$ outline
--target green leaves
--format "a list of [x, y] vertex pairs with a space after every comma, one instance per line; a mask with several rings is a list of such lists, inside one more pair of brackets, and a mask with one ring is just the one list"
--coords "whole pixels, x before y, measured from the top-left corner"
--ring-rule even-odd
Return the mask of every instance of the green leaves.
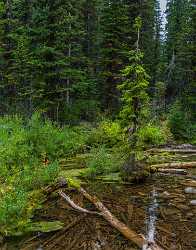
[[86, 137], [81, 129], [66, 127], [60, 128], [49, 121], [44, 121], [39, 113], [35, 113], [28, 122], [19, 117], [1, 117], [0, 120], [0, 232], [3, 236], [20, 235], [23, 233], [37, 230], [45, 232], [62, 229], [62, 224], [58, 222], [31, 224], [35, 210], [40, 208], [44, 197], [42, 190], [45, 186], [54, 182], [58, 175], [60, 170], [58, 162], [60, 157], [67, 157], [78, 153], [83, 150], [86, 141]]
[[[144, 113], [142, 110], [147, 103], [148, 99], [147, 90], [149, 83], [148, 78], [149, 80], [149, 77], [144, 68], [142, 64], [141, 59], [143, 58], [143, 54], [139, 51], [130, 51], [129, 55], [130, 55], [129, 61], [130, 65], [126, 66], [122, 71], [122, 75], [125, 79], [122, 83], [118, 85], [118, 89], [121, 91], [122, 95], [121, 99], [122, 101], [122, 109], [120, 113], [120, 115], [123, 121], [123, 124], [126, 124], [130, 126], [133, 121], [132, 117], [133, 118], [137, 118], [139, 123], [140, 123], [143, 116], [142, 114]], [[137, 98], [138, 105], [138, 109], [134, 111], [134, 103]]]
[[137, 30], [135, 31], [141, 30], [142, 26], [142, 18], [139, 16], [135, 18], [135, 23], [133, 27]]
[[55, 231], [62, 229], [64, 225], [63, 223], [59, 221], [55, 221], [49, 222], [41, 221], [43, 222], [30, 223], [32, 224], [27, 225], [27, 229], [25, 229], [29, 232], [43, 232], [45, 233]]

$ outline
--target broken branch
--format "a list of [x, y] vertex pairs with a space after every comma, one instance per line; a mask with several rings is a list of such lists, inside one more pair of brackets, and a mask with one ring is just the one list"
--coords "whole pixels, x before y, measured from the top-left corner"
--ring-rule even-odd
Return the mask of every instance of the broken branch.
[[86, 209], [82, 208], [74, 203], [70, 198], [71, 197], [67, 196], [64, 192], [60, 191], [58, 192], [60, 196], [64, 198], [70, 205], [70, 206], [76, 210], [84, 213], [93, 214], [102, 215], [99, 213], [94, 211], [90, 211]]

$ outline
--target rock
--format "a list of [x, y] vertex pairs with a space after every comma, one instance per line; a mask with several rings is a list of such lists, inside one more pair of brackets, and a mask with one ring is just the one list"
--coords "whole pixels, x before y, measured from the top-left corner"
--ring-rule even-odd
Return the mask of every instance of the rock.
[[164, 191], [163, 194], [165, 196], [170, 196], [170, 193], [166, 191]]
[[170, 197], [170, 193], [166, 191], [162, 192], [164, 193], [159, 194], [159, 197], [162, 198], [169, 198]]
[[64, 188], [62, 187], [67, 187], [68, 185], [67, 180], [65, 178], [61, 177], [59, 177], [58, 180], [59, 187]]
[[196, 188], [191, 187], [187, 187], [186, 189], [185, 187], [185, 193], [192, 194], [196, 194]]
[[196, 206], [196, 200], [191, 200], [190, 203], [191, 205]]
[[40, 246], [36, 249], [38, 250], [42, 250], [44, 249]]

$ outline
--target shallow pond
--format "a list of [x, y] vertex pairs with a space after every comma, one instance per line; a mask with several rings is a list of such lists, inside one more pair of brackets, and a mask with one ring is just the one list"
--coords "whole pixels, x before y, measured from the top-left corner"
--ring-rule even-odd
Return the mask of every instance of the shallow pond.
[[[191, 250], [196, 249], [196, 206], [190, 204], [196, 199], [196, 195], [186, 188], [191, 187], [196, 188], [196, 181], [191, 178], [180, 176], [157, 175], [153, 177], [144, 184], [135, 186], [128, 185], [122, 186], [116, 184], [90, 183], [87, 188], [90, 194], [96, 194], [110, 211], [131, 228], [144, 235], [151, 241], [155, 241], [164, 249], [168, 249]], [[128, 250], [139, 249], [127, 240], [117, 231], [108, 224], [105, 220], [98, 216], [94, 215], [85, 215], [73, 210], [64, 200], [56, 196], [52, 196], [47, 202], [44, 209], [38, 216], [40, 220], [60, 220], [65, 223], [65, 228], [61, 231], [45, 234], [39, 233], [24, 239], [13, 239], [2, 247], [3, 250], [21, 249], [22, 250], [36, 250], [67, 249], [65, 250], [90, 249], [119, 250], [124, 249]], [[95, 208], [73, 189], [68, 192], [76, 204], [94, 211]]]
[[[196, 248], [196, 169], [191, 169], [188, 176], [180, 176], [158, 174], [150, 177], [144, 184], [136, 185], [120, 185], [116, 182], [108, 184], [100, 182], [96, 182], [85, 184], [86, 188], [90, 194], [95, 194], [103, 203], [117, 218], [139, 234], [143, 235], [150, 241], [154, 241], [161, 247], [166, 250], [192, 250]], [[136, 250], [138, 248], [125, 238], [116, 230], [107, 223], [101, 216], [93, 215], [87, 215], [74, 210], [61, 198], [57, 194], [53, 193], [45, 203], [42, 210], [37, 212], [36, 221], [54, 221], [58, 220], [64, 223], [64, 228], [60, 231], [48, 233], [37, 233], [20, 238], [16, 238], [8, 239], [6, 243], [0, 246], [0, 250], [89, 250]], [[92, 210], [96, 210], [94, 206], [89, 202], [75, 190], [65, 190], [75, 203], [82, 207]], [[196, 155], [174, 155], [172, 161], [196, 161]], [[146, 249], [144, 245], [143, 250]]]

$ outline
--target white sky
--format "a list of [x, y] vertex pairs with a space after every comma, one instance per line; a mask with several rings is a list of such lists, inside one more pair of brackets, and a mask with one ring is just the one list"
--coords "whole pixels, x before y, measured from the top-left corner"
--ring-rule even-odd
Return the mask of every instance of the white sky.
[[167, 0], [160, 0], [160, 3], [162, 12], [164, 12], [166, 10], [166, 6]]
[[160, 5], [163, 17], [163, 27], [165, 27], [166, 23], [166, 19], [164, 13], [166, 10], [166, 8], [167, 0], [160, 0]]

